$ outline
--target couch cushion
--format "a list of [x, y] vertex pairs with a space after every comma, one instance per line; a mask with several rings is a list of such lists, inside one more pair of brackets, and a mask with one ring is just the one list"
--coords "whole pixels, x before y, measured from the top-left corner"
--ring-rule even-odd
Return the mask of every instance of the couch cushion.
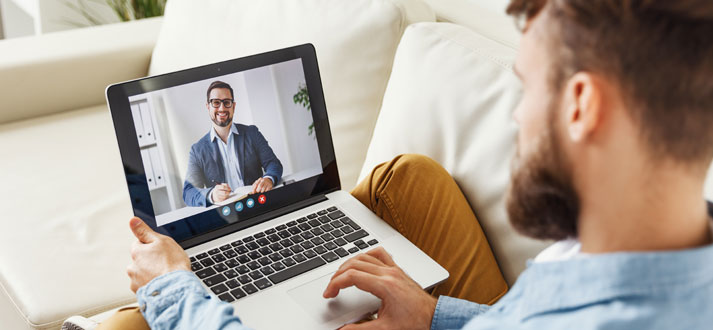
[[[0, 237], [0, 306], [4, 306], [1, 324], [8, 326], [24, 319], [26, 327], [58, 327], [67, 316], [75, 314], [90, 315], [134, 300], [125, 270], [130, 260], [129, 249], [133, 240], [128, 224], [132, 211], [111, 118], [105, 105], [0, 125], [0, 143], [3, 147], [3, 159], [0, 169], [3, 184], [9, 188], [0, 190], [0, 199], [4, 204]], [[4, 308], [13, 306], [22, 314], [12, 313]], [[13, 320], [4, 319], [13, 316]]]
[[415, 21], [434, 20], [435, 16], [427, 5], [418, 0], [350, 0], [346, 1], [320, 0], [287, 1], [279, 0], [215, 0], [211, 1], [171, 0], [167, 5], [163, 27], [152, 58], [150, 74], [158, 74], [304, 43], [314, 43], [317, 52], [342, 185], [346, 190], [355, 185], [357, 176], [363, 162], [389, 74], [395, 51], [403, 31], [408, 24]]
[[516, 53], [514, 49], [484, 37], [466, 28], [448, 23], [418, 23], [407, 28], [399, 46], [381, 110], [361, 175], [362, 178], [376, 165], [402, 153], [418, 153], [427, 155], [439, 162], [451, 173], [465, 194], [483, 227], [507, 281], [512, 284], [525, 265], [526, 259], [540, 251], [546, 244], [517, 235], [510, 227], [504, 207], [504, 195], [509, 179], [509, 162], [514, 150], [516, 127], [510, 116], [520, 98], [521, 87], [511, 69]]

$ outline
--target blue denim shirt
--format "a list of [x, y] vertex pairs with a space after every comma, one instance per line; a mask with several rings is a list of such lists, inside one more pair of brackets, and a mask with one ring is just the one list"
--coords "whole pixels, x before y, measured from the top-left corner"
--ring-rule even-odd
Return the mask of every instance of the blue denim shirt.
[[[432, 320], [431, 329], [644, 329], [713, 329], [713, 244], [699, 248], [676, 251], [650, 252], [625, 252], [595, 255], [561, 261], [530, 263], [511, 290], [492, 307], [445, 296], [440, 297]], [[207, 292], [196, 277], [189, 271], [176, 271], [156, 278], [138, 290], [137, 295], [142, 312], [152, 329], [246, 329], [233, 314], [233, 307]]]

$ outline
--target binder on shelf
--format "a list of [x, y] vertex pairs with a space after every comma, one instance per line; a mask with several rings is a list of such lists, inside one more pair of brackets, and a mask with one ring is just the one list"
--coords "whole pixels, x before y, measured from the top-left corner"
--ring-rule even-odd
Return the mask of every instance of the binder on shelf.
[[152, 118], [150, 110], [148, 106], [148, 103], [144, 101], [145, 102], [138, 103], [139, 107], [145, 135], [144, 145], [153, 143], [156, 141], [155, 134], [152, 122]]
[[132, 104], [131, 109], [132, 117], [135, 125], [138, 142], [140, 146], [145, 144], [145, 134], [143, 124], [143, 122], [138, 104]]
[[156, 147], [151, 147], [147, 149], [149, 153], [151, 165], [153, 170], [153, 174], [156, 182], [156, 187], [164, 187], [166, 180], [164, 176], [163, 165], [159, 152], [159, 149]]
[[141, 152], [142, 160], [144, 167], [144, 168], [149, 189], [156, 187], [156, 180], [154, 176], [153, 170], [149, 153], [150, 152], [146, 149], [142, 149]]

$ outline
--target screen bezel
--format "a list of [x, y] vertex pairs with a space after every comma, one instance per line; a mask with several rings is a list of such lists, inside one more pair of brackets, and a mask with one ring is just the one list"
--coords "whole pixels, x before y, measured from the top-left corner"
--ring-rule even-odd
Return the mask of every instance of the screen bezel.
[[[281, 213], [287, 206], [302, 204], [306, 201], [318, 199], [328, 193], [341, 189], [334, 150], [315, 50], [311, 43], [296, 46], [226, 61], [111, 85], [106, 90], [106, 96], [114, 125], [134, 215], [140, 218], [155, 230], [172, 237], [185, 249], [266, 221]], [[269, 207], [241, 212], [233, 212], [227, 217], [220, 214], [220, 207], [158, 227], [156, 221], [133, 118], [131, 114], [129, 97], [212, 78], [288, 61], [301, 59], [310, 100], [311, 110], [323, 173], [314, 177], [272, 190], [266, 194], [270, 203]], [[194, 233], [187, 236], [186, 231]]]

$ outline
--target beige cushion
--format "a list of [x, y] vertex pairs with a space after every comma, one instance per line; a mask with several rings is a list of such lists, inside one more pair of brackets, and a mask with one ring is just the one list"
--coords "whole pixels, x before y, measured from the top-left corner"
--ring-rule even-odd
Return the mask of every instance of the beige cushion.
[[[0, 189], [0, 199], [3, 203], [2, 229], [0, 233], [0, 283], [4, 292], [0, 292], [0, 306], [4, 305], [4, 314], [13, 307], [21, 312], [27, 326], [58, 326], [68, 315], [79, 314], [90, 315], [134, 300], [125, 270], [130, 260], [129, 249], [133, 239], [127, 223], [132, 214], [129, 197], [111, 117], [104, 105], [0, 125], [0, 143], [3, 147], [2, 181], [9, 189]], [[18, 319], [18, 314], [11, 314], [16, 323]]]
[[509, 163], [514, 150], [516, 128], [511, 118], [511, 113], [520, 98], [521, 87], [511, 68], [516, 53], [514, 49], [484, 37], [466, 28], [448, 23], [422, 23], [409, 26], [399, 46], [381, 110], [361, 175], [362, 178], [376, 165], [402, 153], [418, 153], [428, 155], [443, 165], [453, 176], [465, 194], [483, 227], [507, 281], [512, 284], [525, 265], [526, 259], [533, 256], [543, 248], [546, 244], [519, 236], [510, 228], [504, 208], [504, 195], [509, 179]]
[[417, 0], [350, 0], [346, 1], [320, 0], [287, 1], [279, 0], [215, 0], [211, 1], [173, 0], [168, 2], [163, 27], [152, 58], [150, 74], [158, 74], [304, 43], [313, 43], [316, 48], [343, 189], [349, 189], [354, 185], [365, 155], [390, 71], [395, 51], [403, 30], [410, 22], [436, 19], [429, 7]]

